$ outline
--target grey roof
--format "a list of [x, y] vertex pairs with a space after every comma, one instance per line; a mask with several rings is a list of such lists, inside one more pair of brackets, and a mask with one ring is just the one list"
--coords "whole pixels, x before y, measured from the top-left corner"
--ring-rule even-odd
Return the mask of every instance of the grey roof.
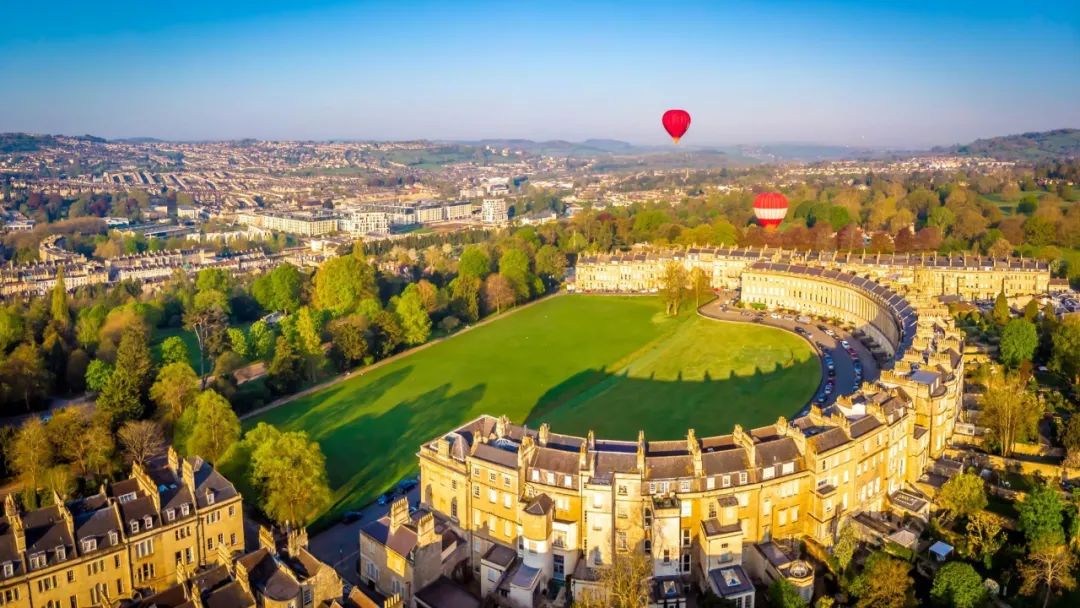
[[300, 592], [300, 587], [296, 580], [280, 565], [272, 554], [267, 549], [263, 548], [243, 556], [239, 560], [248, 570], [249, 579], [253, 588], [257, 589], [264, 597], [277, 601], [286, 601], [297, 598]]
[[473, 455], [475, 458], [509, 468], [513, 468], [517, 466], [517, 455], [516, 450], [512, 451], [489, 444], [485, 443], [479, 443]]
[[511, 548], [495, 543], [494, 543], [484, 555], [482, 559], [499, 566], [503, 568], [504, 570], [510, 566], [518, 555]]
[[724, 598], [734, 597], [754, 592], [754, 587], [748, 575], [740, 564], [732, 566], [712, 569], [708, 573], [712, 587], [717, 594]]
[[387, 515], [377, 520], [366, 524], [362, 529], [363, 533], [393, 550], [401, 556], [408, 557], [417, 544], [417, 534], [409, 525], [401, 526], [392, 531], [390, 527], [390, 519]]
[[747, 469], [746, 455], [745, 451], [740, 448], [721, 451], [707, 452], [702, 454], [702, 462], [704, 471], [706, 475], [724, 474], [729, 474]]
[[432, 583], [415, 593], [415, 597], [418, 601], [431, 608], [479, 608], [481, 604], [480, 600], [471, 594], [461, 585], [444, 576], [441, 576]]
[[693, 462], [690, 456], [686, 455], [680, 456], [655, 456], [646, 458], [646, 468], [645, 477], [648, 479], [669, 479], [693, 476], [694, 471]]
[[755, 450], [756, 462], [757, 466], [768, 466], [781, 463], [795, 461], [799, 456], [798, 449], [793, 439], [787, 437], [780, 439], [761, 443], [757, 445]]
[[574, 475], [578, 474], [580, 469], [579, 454], [577, 451], [571, 452], [555, 449], [543, 447], [539, 447], [536, 451], [536, 455], [532, 464], [534, 468]]

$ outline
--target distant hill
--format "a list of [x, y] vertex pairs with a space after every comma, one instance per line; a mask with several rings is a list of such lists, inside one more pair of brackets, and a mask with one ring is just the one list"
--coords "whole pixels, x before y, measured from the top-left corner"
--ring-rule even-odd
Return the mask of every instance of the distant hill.
[[34, 135], [23, 133], [0, 133], [0, 153], [8, 153], [31, 152], [36, 151], [42, 148], [57, 145], [57, 139], [51, 135]]
[[1001, 160], [1032, 162], [1070, 158], [1080, 158], [1080, 129], [1060, 129], [1044, 132], [1034, 132], [983, 139], [979, 139], [969, 144], [933, 148], [932, 153], [953, 154], [968, 156], [983, 156]]

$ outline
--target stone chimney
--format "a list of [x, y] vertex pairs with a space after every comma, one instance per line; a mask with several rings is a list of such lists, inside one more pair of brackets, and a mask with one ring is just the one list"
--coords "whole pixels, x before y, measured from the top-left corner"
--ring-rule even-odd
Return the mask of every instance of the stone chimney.
[[70, 537], [75, 540], [75, 534], [73, 517], [66, 505], [57, 492], [53, 489], [52, 493], [52, 497], [57, 509]]
[[25, 531], [21, 516], [12, 494], [8, 494], [4, 500], [4, 512], [9, 521], [15, 543], [16, 552], [20, 554], [24, 553], [26, 549]]
[[390, 513], [390, 531], [395, 531], [409, 522], [409, 513], [408, 498], [404, 496], [394, 501], [391, 506]]
[[299, 555], [301, 550], [308, 548], [308, 536], [306, 528], [299, 527], [288, 530], [286, 534], [286, 550], [288, 555], [294, 558]]
[[175, 475], [179, 477], [181, 473], [180, 468], [180, 461], [179, 456], [173, 447], [170, 445], [167, 451], [167, 463], [168, 467], [173, 473]]
[[503, 415], [498, 418], [496, 422], [495, 429], [495, 436], [500, 439], [505, 438], [508, 432], [509, 420], [507, 416]]
[[386, 599], [383, 604], [383, 608], [404, 608], [402, 597], [398, 594], [393, 594]]
[[700, 444], [697, 440], [695, 430], [692, 428], [688, 430], [687, 441], [688, 450], [691, 456], [695, 477], [701, 477], [703, 474], [703, 464], [701, 448]]
[[538, 435], [538, 442], [540, 446], [547, 446], [550, 438], [550, 425], [547, 423], [542, 423], [539, 428]]
[[644, 473], [646, 470], [646, 444], [645, 435], [643, 430], [639, 430], [637, 444], [637, 468], [640, 473]]
[[260, 525], [259, 527], [258, 538], [259, 548], [265, 549], [273, 554], [277, 554], [277, 548], [272, 529], [268, 526]]
[[417, 521], [417, 542], [414, 555], [414, 584], [417, 589], [423, 588], [438, 579], [442, 572], [442, 546], [441, 537], [436, 533], [433, 514], [427, 512]]
[[181, 477], [182, 481], [194, 497], [196, 492], [195, 475], [194, 468], [190, 460], [183, 458], [181, 468]]
[[748, 434], [743, 430], [742, 426], [737, 424], [734, 428], [732, 436], [734, 443], [739, 447], [745, 450], [747, 454], [747, 458], [752, 467], [756, 461], [756, 447], [754, 443], [753, 437]]

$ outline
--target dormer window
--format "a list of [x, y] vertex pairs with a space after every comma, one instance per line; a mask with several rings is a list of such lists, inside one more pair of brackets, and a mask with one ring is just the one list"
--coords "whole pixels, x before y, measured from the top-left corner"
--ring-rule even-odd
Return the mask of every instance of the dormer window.
[[175, 518], [175, 509], [171, 508], [170, 508], [166, 510], [166, 517], [167, 521], [172, 522]]
[[181, 514], [186, 517], [189, 513], [189, 504], [185, 503], [181, 505]]
[[151, 516], [148, 515], [143, 517], [143, 525], [144, 529], [148, 530], [151, 529], [153, 524]]
[[41, 552], [34, 554], [30, 556], [30, 566], [35, 569], [44, 567], [48, 563], [45, 554]]
[[206, 495], [206, 502], [209, 506], [210, 505], [214, 504], [214, 500], [215, 500], [214, 494], [212, 490], [207, 490]]
[[66, 548], [63, 546], [59, 546], [55, 548], [55, 554], [58, 561], [62, 561], [66, 559]]
[[109, 543], [114, 546], [118, 544], [118, 532], [114, 530], [109, 531]]
[[93, 538], [86, 538], [82, 540], [82, 550], [87, 553], [96, 550], [97, 546], [97, 541]]
[[132, 534], [136, 534], [139, 533], [140, 528], [138, 520], [131, 520], [129, 524], [130, 528]]
[[13, 576], [14, 572], [14, 565], [11, 561], [3, 563], [3, 577], [9, 577]]
[[136, 492], [130, 492], [124, 494], [119, 497], [119, 503], [126, 503], [132, 501], [136, 499]]

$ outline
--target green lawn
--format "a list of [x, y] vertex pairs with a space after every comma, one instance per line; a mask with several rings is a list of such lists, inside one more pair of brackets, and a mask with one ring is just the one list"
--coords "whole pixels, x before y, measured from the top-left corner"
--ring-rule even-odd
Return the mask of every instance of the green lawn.
[[722, 323], [698, 317], [691, 311], [676, 319], [665, 318], [658, 299], [608, 296], [562, 296], [546, 301], [269, 412], [244, 424], [248, 428], [262, 420], [286, 429], [304, 429], [320, 443], [327, 458], [330, 481], [335, 492], [332, 512], [365, 503], [415, 468], [415, 453], [421, 443], [481, 414], [504, 415], [534, 427], [547, 420], [555, 432], [583, 434], [592, 428], [600, 437], [634, 439], [641, 428], [653, 439], [680, 438], [693, 426], [699, 435], [728, 433], [736, 422], [749, 427], [773, 423], [779, 415], [791, 416], [814, 394], [821, 370], [809, 346], [797, 336], [758, 325]]

